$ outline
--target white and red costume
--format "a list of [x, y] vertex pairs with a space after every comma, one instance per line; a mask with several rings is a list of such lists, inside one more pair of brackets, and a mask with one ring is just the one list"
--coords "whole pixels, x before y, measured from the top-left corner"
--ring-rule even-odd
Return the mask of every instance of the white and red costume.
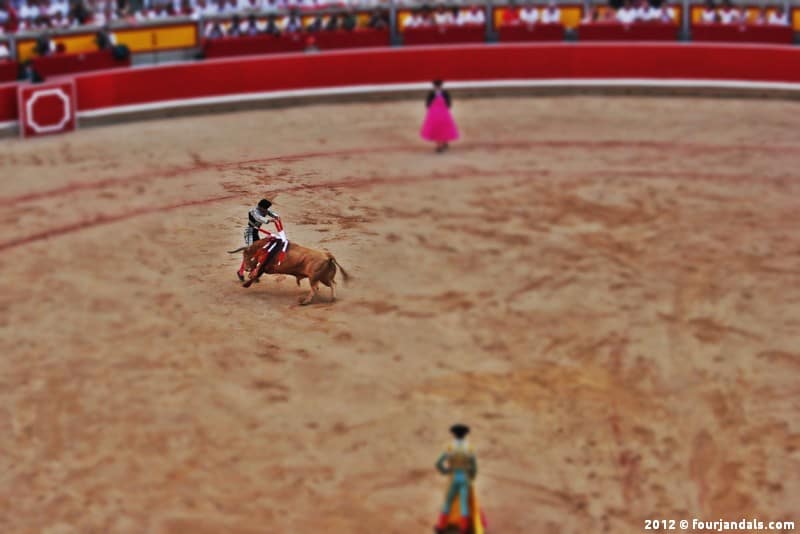
[[[244, 231], [244, 239], [247, 246], [251, 245], [256, 241], [264, 239], [268, 240], [256, 256], [258, 266], [270, 262], [277, 255], [277, 265], [281, 264], [288, 248], [289, 242], [279, 215], [270, 209], [271, 203], [264, 198], [258, 206], [248, 211], [248, 225]], [[244, 280], [245, 263], [244, 259], [237, 273], [240, 280]], [[261, 228], [261, 225], [275, 224], [275, 234]]]
[[286, 251], [288, 248], [289, 242], [284, 230], [282, 222], [279, 216], [275, 213], [270, 211], [269, 213], [272, 217], [271, 222], [275, 224], [276, 233], [265, 232], [268, 236], [270, 240], [267, 244], [262, 247], [267, 253], [264, 261], [268, 261], [277, 251], [277, 265], [281, 264], [285, 256]]

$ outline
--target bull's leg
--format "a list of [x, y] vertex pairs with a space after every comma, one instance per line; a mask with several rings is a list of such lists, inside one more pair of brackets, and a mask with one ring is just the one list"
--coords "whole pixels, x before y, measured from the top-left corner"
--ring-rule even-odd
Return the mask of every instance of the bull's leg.
[[261, 276], [264, 272], [264, 262], [256, 263], [256, 266], [249, 271], [248, 275], [248, 279], [243, 283], [243, 287], [249, 287], [254, 283], [258, 283]]
[[326, 286], [330, 288], [331, 294], [330, 301], [332, 302], [336, 301], [335, 284], [336, 267], [334, 261], [329, 261], [326, 271], [318, 279]]
[[336, 302], [336, 284], [337, 283], [332, 280], [326, 284], [324, 284], [330, 288], [331, 288], [331, 302]]
[[246, 257], [243, 256], [242, 262], [238, 271], [237, 272], [237, 276], [240, 281], [240, 282], [244, 282], [244, 276], [246, 265]]
[[255, 280], [260, 276], [261, 272], [260, 273], [261, 264], [258, 264], [248, 272], [248, 282], [252, 283]]
[[268, 252], [262, 248], [253, 254], [249, 260], [248, 265], [250, 269], [249, 278], [259, 278], [263, 272], [267, 262]]
[[318, 280], [314, 279], [309, 279], [310, 283], [310, 291], [305, 297], [300, 299], [300, 305], [306, 305], [311, 303], [314, 297], [318, 292]]
[[259, 279], [263, 271], [261, 264], [258, 264], [255, 268], [251, 270], [248, 274], [246, 281], [243, 282], [242, 286], [246, 288], [250, 287], [253, 283], [257, 283], [260, 281]]

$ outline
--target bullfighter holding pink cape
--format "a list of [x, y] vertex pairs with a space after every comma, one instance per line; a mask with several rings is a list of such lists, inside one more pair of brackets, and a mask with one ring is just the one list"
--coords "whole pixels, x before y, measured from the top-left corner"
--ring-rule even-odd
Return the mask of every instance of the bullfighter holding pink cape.
[[429, 93], [426, 101], [426, 105], [428, 109], [421, 131], [421, 136], [424, 140], [431, 141], [436, 143], [436, 152], [442, 152], [448, 148], [448, 143], [457, 140], [459, 136], [458, 130], [454, 120], [450, 112], [451, 100], [449, 93], [442, 89], [443, 81], [437, 80], [433, 82], [434, 89]]

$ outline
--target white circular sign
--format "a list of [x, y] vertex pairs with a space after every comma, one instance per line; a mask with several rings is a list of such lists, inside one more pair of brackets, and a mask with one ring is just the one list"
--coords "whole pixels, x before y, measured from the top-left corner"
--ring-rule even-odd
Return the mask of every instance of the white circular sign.
[[[34, 92], [26, 102], [26, 115], [28, 124], [37, 134], [61, 131], [70, 120], [72, 116], [72, 110], [69, 96], [60, 88], [52, 88]], [[33, 107], [36, 101], [40, 98], [48, 96], [57, 96], [62, 102], [63, 106], [62, 110], [63, 114], [61, 119], [57, 124], [44, 126], [37, 123], [34, 117], [33, 111]]]

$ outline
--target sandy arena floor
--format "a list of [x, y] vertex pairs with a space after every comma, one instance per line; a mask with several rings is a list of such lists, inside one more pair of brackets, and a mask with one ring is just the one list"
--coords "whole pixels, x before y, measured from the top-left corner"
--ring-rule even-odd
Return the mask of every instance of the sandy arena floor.
[[[432, 468], [453, 421], [469, 422], [479, 459], [478, 489], [494, 534], [644, 533], [644, 519], [796, 520], [800, 526], [800, 159], [798, 104], [753, 101], [583, 97], [558, 99], [455, 100], [464, 140], [441, 157], [417, 140], [422, 102], [319, 106], [120, 125], [28, 142], [2, 140], [0, 161], [0, 531], [4, 534], [430, 533], [446, 483]], [[326, 289], [313, 306], [300, 307], [294, 279], [269, 279], [246, 290], [234, 279], [240, 258], [225, 251], [240, 246], [246, 212], [262, 196], [272, 197], [293, 241], [332, 251], [355, 278], [330, 305]]]

